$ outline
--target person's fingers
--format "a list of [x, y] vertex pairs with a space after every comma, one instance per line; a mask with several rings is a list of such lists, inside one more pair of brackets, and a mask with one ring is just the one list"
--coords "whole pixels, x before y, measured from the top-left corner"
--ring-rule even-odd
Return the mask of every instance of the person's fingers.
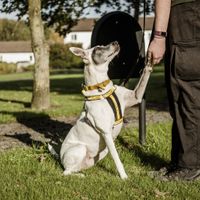
[[154, 58], [153, 60], [153, 64], [159, 64], [161, 60], [160, 58]]
[[153, 63], [154, 65], [158, 63], [158, 60], [157, 59], [153, 59]]
[[161, 54], [155, 51], [151, 51], [151, 49], [149, 49], [147, 53], [147, 62], [149, 62], [153, 64], [153, 65], [158, 64], [159, 64], [162, 59], [162, 56], [160, 55]]

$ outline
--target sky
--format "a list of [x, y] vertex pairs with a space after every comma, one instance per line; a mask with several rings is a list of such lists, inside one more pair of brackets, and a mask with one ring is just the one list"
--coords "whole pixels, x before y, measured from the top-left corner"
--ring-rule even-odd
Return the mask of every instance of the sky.
[[[100, 14], [96, 14], [94, 10], [95, 9], [88, 8], [87, 12], [91, 14], [87, 15], [83, 15], [83, 17], [92, 18], [96, 18], [100, 17]], [[16, 14], [16, 13], [7, 14], [3, 13], [0, 12], [0, 18], [15, 19], [17, 19]], [[0, 0], [0, 7], [2, 7], [2, 3]], [[107, 8], [101, 8], [105, 10]]]
[[[90, 13], [88, 14], [90, 15], [86, 14], [88, 15], [83, 15], [83, 17], [90, 18], [98, 18], [102, 15], [100, 14], [95, 13], [94, 9], [88, 8], [88, 10], [86, 12]], [[16, 13], [7, 14], [3, 13], [0, 13], [0, 18], [16, 19], [17, 19], [16, 14]], [[109, 8], [110, 12], [113, 11], [113, 10]], [[1, 7], [1, 3], [0, 1], [0, 5]], [[105, 9], [103, 8], [103, 10], [107, 10]]]
[[[12, 19], [16, 19], [16, 15], [15, 17], [16, 14], [14, 13], [8, 14], [10, 15], [3, 13], [0, 12], [0, 18], [5, 18]], [[0, 0], [0, 9], [2, 7], [2, 3]]]
[[[97, 14], [94, 10], [95, 9], [89, 8], [87, 8], [89, 9], [85, 11], [89, 13], [89, 15], [83, 15], [83, 17], [92, 18], [97, 18], [101, 16], [101, 14]], [[7, 14], [3, 13], [0, 13], [0, 18], [16, 19], [17, 19], [16, 14], [16, 13]], [[102, 12], [107, 11], [109, 10], [110, 12], [114, 10], [105, 6], [102, 6]], [[2, 7], [2, 3], [1, 0], [0, 1], [0, 7]], [[119, 1], [124, 1], [122, 0], [121, 0]]]
[[12, 19], [16, 19], [16, 16], [13, 14], [11, 14], [7, 15], [9, 14], [0, 13], [0, 18], [5, 18]]
[[[90, 8], [89, 7], [87, 12], [91, 14], [87, 15], [83, 15], [83, 17], [90, 18], [100, 18], [102, 14], [99, 14], [95, 13], [94, 9]], [[0, 18], [16, 19], [17, 19], [16, 14], [16, 13], [7, 14], [3, 13], [0, 13]], [[104, 12], [104, 10], [108, 12], [115, 11], [114, 9], [108, 8], [106, 6], [102, 6], [102, 12]], [[1, 0], [0, 2], [0, 8], [2, 5]]]

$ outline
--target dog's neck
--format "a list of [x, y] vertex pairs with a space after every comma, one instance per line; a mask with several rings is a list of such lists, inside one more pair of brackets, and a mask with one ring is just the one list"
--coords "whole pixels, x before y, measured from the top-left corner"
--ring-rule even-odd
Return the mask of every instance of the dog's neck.
[[[108, 69], [108, 65], [100, 66], [97, 67], [86, 65], [84, 69], [85, 85], [86, 86], [92, 86], [103, 82], [107, 80], [110, 80], [107, 74]], [[87, 97], [88, 96], [99, 95], [104, 94], [110, 90], [113, 86], [113, 82], [111, 81], [109, 81], [109, 82], [104, 88], [100, 89], [89, 90], [89, 91], [82, 90], [82, 94]]]
[[107, 76], [108, 67], [107, 63], [103, 64], [101, 65], [103, 66], [97, 66], [85, 65], [84, 69], [84, 73], [85, 83], [86, 86], [93, 85], [97, 84], [109, 79], [108, 74]]

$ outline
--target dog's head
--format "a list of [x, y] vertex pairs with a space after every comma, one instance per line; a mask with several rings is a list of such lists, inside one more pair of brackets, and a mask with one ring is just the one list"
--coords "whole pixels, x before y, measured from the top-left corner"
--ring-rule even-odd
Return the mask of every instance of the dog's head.
[[87, 65], [100, 65], [108, 63], [118, 54], [120, 50], [120, 46], [119, 46], [118, 42], [115, 41], [105, 46], [96, 46], [92, 48], [88, 49], [85, 50], [80, 48], [74, 47], [70, 47], [70, 50], [74, 55], [79, 56], [83, 59], [83, 62]]

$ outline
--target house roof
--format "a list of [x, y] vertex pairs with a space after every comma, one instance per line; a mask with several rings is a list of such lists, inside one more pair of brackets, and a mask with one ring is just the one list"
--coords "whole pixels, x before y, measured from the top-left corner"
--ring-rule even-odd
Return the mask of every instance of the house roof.
[[22, 53], [27, 52], [32, 52], [31, 43], [30, 41], [0, 41], [0, 53], [17, 53], [24, 52]]
[[[77, 25], [74, 26], [71, 30], [71, 32], [82, 32], [87, 31], [85, 32], [90, 32], [92, 31], [96, 21], [98, 21], [98, 19], [96, 18], [83, 18], [78, 21]], [[145, 30], [152, 30], [153, 25], [154, 17], [146, 17], [145, 22]], [[140, 19], [139, 17], [139, 22], [138, 22], [140, 25], [142, 29], [143, 27], [143, 17], [141, 17]]]
[[71, 32], [78, 32], [76, 31], [80, 32], [78, 31], [82, 32], [87, 31], [92, 31], [95, 23], [98, 19], [92, 18], [82, 18], [84, 19], [80, 19], [74, 27], [72, 27]]
[[[154, 21], [154, 17], [146, 17], [145, 20], [145, 30], [152, 30]], [[140, 17], [138, 23], [140, 24], [141, 28], [143, 28], [144, 18], [142, 17]]]

